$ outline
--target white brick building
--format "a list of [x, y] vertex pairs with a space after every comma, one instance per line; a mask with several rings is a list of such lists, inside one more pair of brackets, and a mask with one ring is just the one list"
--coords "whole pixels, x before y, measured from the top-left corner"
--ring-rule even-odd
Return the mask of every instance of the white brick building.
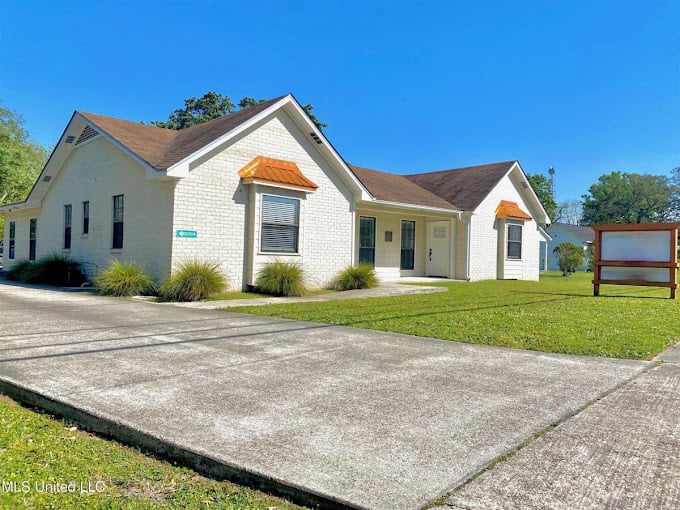
[[343, 267], [363, 261], [373, 263], [380, 276], [387, 278], [428, 275], [471, 280], [500, 278], [537, 279], [539, 270], [539, 241], [545, 240], [541, 225], [550, 222], [517, 161], [407, 176], [395, 175], [347, 165], [290, 94], [185, 130], [175, 131], [76, 111], [26, 201], [0, 207], [5, 217], [4, 260], [6, 270], [18, 261], [62, 252], [81, 262], [85, 272], [93, 277], [114, 259], [139, 262], [155, 278], [162, 281], [181, 260], [199, 259], [219, 262], [233, 289], [252, 285], [262, 264], [274, 259], [291, 260], [301, 263], [312, 286], [323, 286]]

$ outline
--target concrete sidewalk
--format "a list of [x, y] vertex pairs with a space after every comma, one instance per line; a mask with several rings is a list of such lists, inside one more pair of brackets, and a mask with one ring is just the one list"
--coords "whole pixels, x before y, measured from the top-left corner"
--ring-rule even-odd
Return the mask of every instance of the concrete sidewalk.
[[446, 510], [495, 509], [552, 509], [556, 510], [589, 509], [641, 509], [670, 510], [680, 508], [680, 364], [666, 363], [642, 375], [633, 382], [597, 402], [470, 483], [456, 491], [447, 500]]
[[449, 291], [446, 287], [440, 287], [421, 285], [409, 285], [392, 282], [381, 282], [378, 286], [368, 289], [361, 289], [299, 297], [268, 297], [248, 299], [221, 300], [211, 301], [163, 303], [158, 304], [201, 309], [217, 309], [244, 306], [261, 306], [271, 304], [284, 304], [304, 302], [323, 302], [339, 300], [356, 299], [376, 297], [387, 297], [417, 294], [425, 294]]
[[104, 433], [151, 448], [207, 471], [331, 508], [415, 509], [453, 490], [495, 459], [511, 451], [551, 425], [563, 421], [603, 395], [636, 377], [652, 363], [557, 355], [478, 346], [380, 332], [213, 311], [164, 306], [78, 293], [65, 293], [0, 285], [0, 307], [4, 316], [0, 332], [0, 388], [10, 394], [82, 420]]

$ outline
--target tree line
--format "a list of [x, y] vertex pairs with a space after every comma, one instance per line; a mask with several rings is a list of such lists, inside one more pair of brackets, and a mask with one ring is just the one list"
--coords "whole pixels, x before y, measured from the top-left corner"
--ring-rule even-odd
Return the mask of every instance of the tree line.
[[553, 222], [587, 226], [599, 224], [622, 223], [653, 223], [673, 221], [680, 221], [680, 166], [672, 169], [669, 176], [614, 171], [599, 177], [597, 182], [590, 186], [587, 193], [581, 196], [581, 200], [569, 200], [559, 203], [555, 202], [550, 181], [542, 174], [527, 175], [531, 185]]

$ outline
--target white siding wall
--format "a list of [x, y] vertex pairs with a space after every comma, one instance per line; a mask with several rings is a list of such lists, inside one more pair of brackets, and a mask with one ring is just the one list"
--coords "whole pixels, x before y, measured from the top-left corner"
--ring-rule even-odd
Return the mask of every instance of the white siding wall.
[[[376, 236], [375, 269], [379, 279], [395, 279], [401, 276], [423, 276], [425, 272], [425, 248], [427, 240], [427, 225], [425, 217], [405, 211], [401, 212], [388, 212], [371, 209], [358, 209], [355, 221], [356, 243], [356, 257], [358, 261], [359, 241], [359, 228], [360, 216], [376, 217]], [[415, 243], [414, 270], [400, 270], [401, 256], [401, 220], [408, 220], [415, 221]], [[392, 231], [392, 242], [385, 241], [385, 231]]]
[[524, 221], [522, 245], [522, 262], [512, 261], [506, 261], [505, 230], [502, 223], [496, 219], [495, 212], [500, 200], [516, 201], [522, 210], [534, 216], [534, 213], [524, 198], [516, 175], [512, 173], [502, 179], [476, 209], [472, 218], [471, 259], [470, 280], [515, 278], [529, 280], [539, 280], [539, 243], [541, 238], [536, 221]]
[[[239, 170], [257, 156], [262, 156], [295, 162], [303, 174], [320, 187], [314, 192], [306, 195], [295, 193], [296, 197], [304, 196], [301, 209], [301, 251], [299, 256], [278, 257], [300, 262], [308, 276], [310, 286], [323, 286], [338, 271], [352, 262], [352, 195], [348, 189], [318, 153], [315, 147], [284, 112], [280, 110], [240, 136], [226, 147], [222, 147], [192, 168], [189, 176], [178, 183], [175, 193], [175, 213], [173, 229], [191, 229], [199, 231], [196, 239], [173, 239], [173, 264], [189, 258], [218, 261], [229, 279], [231, 287], [239, 289], [248, 284], [252, 284], [261, 264], [276, 257], [257, 255], [259, 245], [260, 193], [253, 185], [242, 185], [238, 174]], [[285, 195], [285, 190], [272, 188], [270, 193]], [[249, 269], [251, 259], [255, 260]]]
[[[28, 258], [28, 238], [29, 218], [37, 217], [37, 258], [54, 253], [68, 253], [70, 257], [82, 263], [91, 276], [106, 268], [113, 259], [139, 262], [151, 276], [160, 281], [170, 269], [170, 231], [172, 223], [172, 196], [173, 182], [146, 179], [144, 168], [102, 136], [75, 149], [51, 184], [39, 210], [22, 212], [17, 225], [17, 245], [16, 260]], [[112, 250], [112, 196], [124, 194], [124, 242], [122, 250]], [[63, 251], [64, 219], [64, 207], [67, 203], [72, 205], [72, 220], [71, 251]], [[82, 201], [90, 201], [89, 235], [82, 235]], [[12, 219], [15, 213], [6, 214], [6, 225]]]
[[[454, 273], [458, 274], [459, 245], [458, 238], [465, 233], [465, 226], [449, 216], [424, 216], [421, 211], [387, 211], [371, 206], [357, 209], [355, 221], [355, 260], [358, 261], [359, 243], [359, 225], [361, 216], [376, 217], [376, 242], [375, 265], [376, 274], [382, 279], [396, 279], [400, 277], [415, 276], [425, 276], [427, 268], [428, 231], [428, 221], [446, 220], [450, 221], [449, 232], [452, 242], [451, 246], [454, 269]], [[415, 228], [416, 232], [414, 266], [414, 270], [400, 270], [401, 254], [401, 220], [411, 220], [416, 222]], [[388, 242], [385, 235], [386, 231], [392, 231], [392, 241]], [[466, 270], [463, 262], [463, 272]]]

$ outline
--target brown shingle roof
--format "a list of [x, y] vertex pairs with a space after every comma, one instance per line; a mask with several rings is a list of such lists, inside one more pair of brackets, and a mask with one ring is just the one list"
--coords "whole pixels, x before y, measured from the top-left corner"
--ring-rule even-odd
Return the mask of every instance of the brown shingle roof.
[[352, 165], [348, 165], [357, 177], [373, 196], [379, 200], [409, 204], [457, 210], [455, 205], [441, 198], [412, 182], [405, 176], [382, 172]]
[[248, 120], [286, 96], [281, 96], [273, 99], [183, 130], [172, 130], [84, 112], [77, 112], [157, 170], [163, 170], [172, 166]]
[[237, 172], [244, 182], [263, 181], [289, 185], [300, 188], [313, 190], [319, 188], [316, 184], [303, 175], [298, 166], [293, 162], [280, 160], [258, 156]]
[[418, 174], [404, 176], [409, 180], [439, 197], [465, 211], [474, 211], [489, 193], [507, 173], [516, 161], [505, 162]]

